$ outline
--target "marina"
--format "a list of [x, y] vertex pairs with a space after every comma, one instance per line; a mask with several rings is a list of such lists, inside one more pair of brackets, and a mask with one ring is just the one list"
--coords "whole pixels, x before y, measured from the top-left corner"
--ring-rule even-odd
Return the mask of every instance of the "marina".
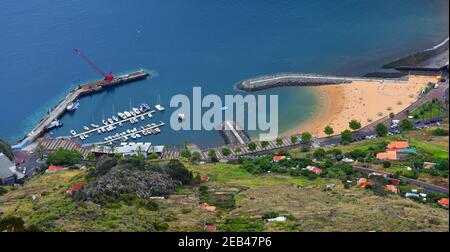
[[112, 87], [145, 79], [151, 75], [143, 70], [133, 72], [117, 76], [112, 79], [106, 79], [81, 85], [69, 92], [52, 110], [48, 112], [32, 130], [12, 148], [21, 148], [33, 142], [41, 136], [48, 130], [52, 123], [56, 121], [67, 113], [76, 110], [78, 106], [80, 106], [78, 101], [81, 97], [104, 91], [105, 90]]

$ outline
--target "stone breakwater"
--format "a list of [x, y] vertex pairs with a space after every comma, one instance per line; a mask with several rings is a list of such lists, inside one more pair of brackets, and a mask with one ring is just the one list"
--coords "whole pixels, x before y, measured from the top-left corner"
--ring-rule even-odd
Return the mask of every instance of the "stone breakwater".
[[282, 74], [278, 75], [266, 76], [245, 80], [237, 84], [236, 88], [243, 91], [255, 91], [268, 89], [277, 87], [296, 86], [308, 86], [321, 85], [340, 84], [351, 83], [353, 79], [349, 78], [326, 76], [321, 75], [303, 74]]
[[298, 73], [298, 74], [293, 73], [291, 74], [283, 74], [259, 77], [245, 80], [240, 82], [236, 84], [236, 88], [243, 91], [256, 91], [279, 87], [296, 86], [317, 86], [324, 85], [347, 84], [351, 83], [354, 81], [382, 82], [406, 82], [407, 78], [403, 77], [399, 78], [375, 78], [353, 77], [344, 77], [330, 76]]

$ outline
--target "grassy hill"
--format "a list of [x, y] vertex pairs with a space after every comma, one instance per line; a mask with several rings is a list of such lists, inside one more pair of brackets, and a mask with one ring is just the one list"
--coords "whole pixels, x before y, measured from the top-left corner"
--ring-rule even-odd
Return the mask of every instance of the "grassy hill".
[[[244, 170], [238, 165], [227, 164], [199, 165], [187, 164], [188, 168], [195, 173], [209, 176], [209, 181], [196, 186], [181, 186], [167, 200], [155, 200], [157, 207], [150, 208], [134, 202], [122, 201], [115, 205], [104, 206], [90, 202], [80, 202], [73, 199], [66, 191], [74, 184], [84, 179], [86, 171], [70, 170], [52, 174], [38, 175], [22, 188], [7, 188], [8, 192], [0, 197], [0, 217], [15, 216], [23, 218], [26, 225], [34, 225], [45, 231], [204, 231], [207, 225], [214, 226], [219, 231], [375, 231], [449, 231], [448, 211], [432, 205], [422, 204], [394, 195], [384, 197], [376, 196], [370, 191], [354, 187], [345, 189], [339, 181], [325, 178], [310, 180], [306, 178], [275, 174], [253, 175]], [[273, 214], [286, 216], [288, 220], [282, 223], [268, 223], [262, 220], [262, 215]], [[324, 183], [334, 183], [338, 186], [332, 192], [324, 189]], [[204, 202], [217, 207], [216, 211], [208, 211], [201, 206]]]

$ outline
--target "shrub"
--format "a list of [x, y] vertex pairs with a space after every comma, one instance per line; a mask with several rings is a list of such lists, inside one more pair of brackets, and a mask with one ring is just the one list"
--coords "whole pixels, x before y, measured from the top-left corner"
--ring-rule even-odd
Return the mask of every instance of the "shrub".
[[253, 142], [250, 142], [248, 145], [249, 150], [252, 151], [256, 150], [257, 145]]
[[341, 133], [341, 143], [345, 145], [345, 144], [349, 144], [353, 139], [353, 135], [351, 131], [350, 130], [346, 130]]
[[357, 130], [361, 128], [361, 123], [359, 121], [355, 120], [351, 120], [349, 123], [349, 125], [350, 129], [355, 130]]
[[224, 224], [218, 227], [219, 232], [220, 231], [231, 232], [262, 232], [263, 230], [263, 225], [262, 220], [255, 220], [250, 218], [244, 217], [227, 217], [225, 220]]
[[228, 148], [224, 147], [222, 150], [222, 154], [225, 156], [229, 156], [231, 154], [231, 150]]
[[48, 155], [47, 160], [47, 164], [50, 165], [63, 165], [70, 166], [74, 165], [78, 163], [82, 160], [83, 156], [79, 151], [75, 151], [60, 149]]
[[448, 136], [449, 134], [450, 133], [446, 130], [442, 128], [437, 128], [433, 130], [432, 134], [435, 136]]
[[178, 180], [184, 185], [193, 183], [192, 182], [194, 177], [193, 176], [192, 172], [187, 169], [179, 160], [171, 160], [168, 165], [168, 172], [171, 177], [176, 180]]
[[390, 168], [391, 167], [391, 163], [388, 161], [383, 161], [383, 167], [386, 168]]
[[208, 157], [209, 157], [211, 162], [216, 162], [218, 161], [217, 157], [216, 152], [214, 149], [210, 149], [208, 152]]
[[301, 134], [301, 138], [303, 142], [308, 143], [312, 140], [312, 134], [308, 132], [305, 132]]
[[112, 167], [116, 166], [118, 162], [116, 158], [111, 158], [107, 157], [97, 162], [95, 169], [93, 170], [95, 174], [101, 176], [109, 172], [110, 171]]
[[298, 138], [296, 136], [292, 136], [291, 135], [290, 140], [292, 144], [296, 144], [298, 142]]
[[381, 123], [378, 123], [376, 126], [375, 130], [378, 136], [382, 137], [387, 135], [388, 131], [388, 130], [387, 126]]
[[261, 141], [261, 145], [264, 149], [265, 148], [269, 145], [269, 142], [267, 141]]
[[198, 151], [194, 151], [192, 154], [191, 159], [193, 161], [199, 161], [201, 159], [201, 155]]
[[8, 192], [7, 189], [4, 188], [0, 186], [0, 196], [1, 196], [7, 193]]
[[279, 146], [283, 144], [283, 142], [281, 138], [277, 138], [276, 140], [276, 144]]
[[333, 134], [334, 134], [334, 129], [330, 126], [326, 126], [324, 129], [324, 133], [329, 136]]
[[312, 156], [318, 160], [323, 160], [321, 159], [325, 158], [326, 154], [326, 151], [324, 149], [320, 148], [318, 149], [316, 149], [313, 154], [314, 155]]
[[191, 152], [187, 149], [183, 149], [180, 154], [182, 154], [180, 155], [184, 158], [190, 158], [191, 156]]
[[400, 125], [399, 125], [401, 129], [405, 131], [412, 130], [414, 127], [413, 123], [410, 121], [406, 119], [403, 119], [400, 123]]
[[242, 151], [241, 147], [236, 147], [235, 151], [236, 153], [240, 153]]
[[266, 220], [269, 219], [277, 218], [280, 215], [276, 212], [272, 211], [271, 212], [267, 212], [263, 214], [262, 219]]
[[158, 157], [158, 155], [154, 152], [153, 152], [148, 155], [148, 159], [153, 160], [157, 159]]

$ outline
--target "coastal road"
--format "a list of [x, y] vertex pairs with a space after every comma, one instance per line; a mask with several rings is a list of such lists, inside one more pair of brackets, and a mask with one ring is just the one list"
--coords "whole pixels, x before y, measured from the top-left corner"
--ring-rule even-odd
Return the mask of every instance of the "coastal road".
[[[409, 178], [402, 176], [399, 177], [403, 179], [406, 181], [410, 184], [417, 186], [423, 187], [426, 191], [430, 192], [434, 192], [448, 194], [450, 189], [434, 185], [421, 181]], [[388, 175], [392, 175], [393, 174], [387, 172], [359, 166], [354, 166], [353, 169], [356, 170], [369, 172], [373, 172], [380, 173]]]

